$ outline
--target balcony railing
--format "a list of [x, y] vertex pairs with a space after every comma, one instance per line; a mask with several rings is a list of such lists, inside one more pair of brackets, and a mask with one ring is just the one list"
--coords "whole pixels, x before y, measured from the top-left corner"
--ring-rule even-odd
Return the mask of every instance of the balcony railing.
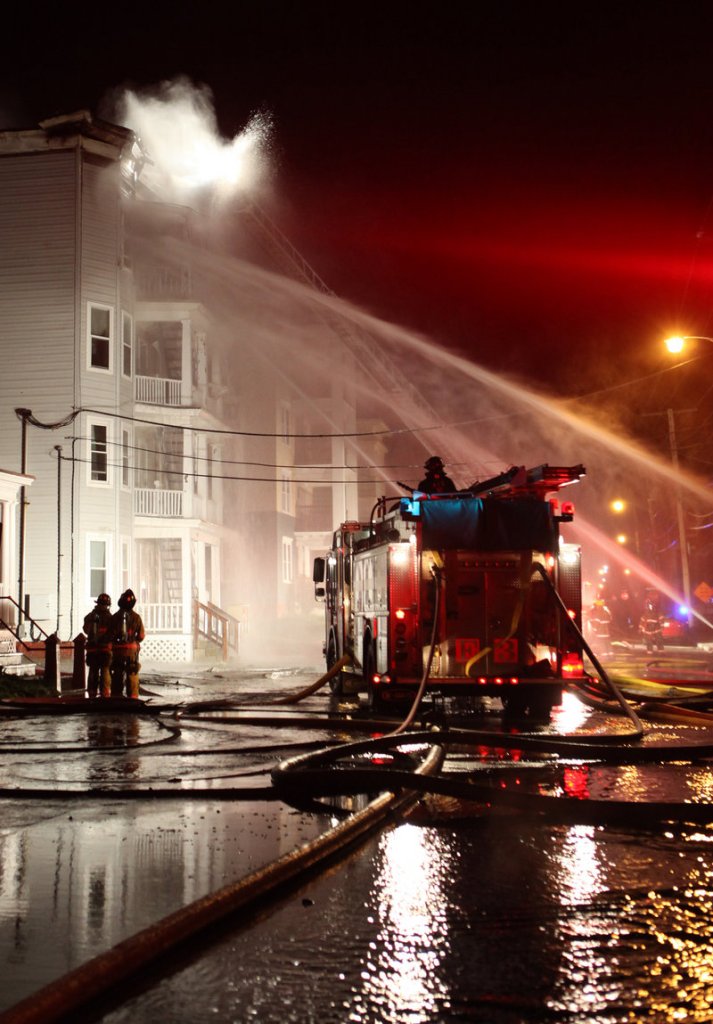
[[141, 376], [135, 376], [135, 401], [150, 404], [176, 407], [181, 405], [181, 380], [168, 378]]
[[183, 490], [168, 490], [156, 488], [135, 488], [134, 493], [134, 514], [148, 516], [178, 518], [183, 516]]
[[158, 632], [181, 632], [183, 628], [183, 604], [142, 603], [140, 609], [143, 622], [147, 633]]
[[140, 268], [136, 274], [137, 294], [140, 301], [149, 301], [186, 300], [191, 297], [192, 289], [191, 273], [188, 267], [176, 268], [155, 267], [150, 270]]

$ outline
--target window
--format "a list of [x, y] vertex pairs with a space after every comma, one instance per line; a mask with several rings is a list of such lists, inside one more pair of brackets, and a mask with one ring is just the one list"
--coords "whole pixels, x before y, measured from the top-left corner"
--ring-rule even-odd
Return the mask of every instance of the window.
[[213, 483], [214, 461], [217, 456], [217, 447], [209, 443], [206, 448], [207, 461], [206, 464], [206, 496], [208, 500], [212, 500], [214, 493]]
[[291, 479], [289, 472], [283, 470], [281, 480], [281, 510], [286, 513], [291, 514], [292, 512], [292, 502]]
[[108, 426], [94, 422], [90, 424], [90, 480], [94, 483], [108, 483]]
[[91, 600], [95, 601], [99, 594], [107, 592], [108, 588], [107, 569], [107, 540], [89, 538], [89, 587]]
[[91, 368], [111, 372], [111, 308], [90, 304], [88, 316], [89, 338], [89, 360]]
[[124, 311], [122, 314], [122, 376], [129, 378], [132, 376], [133, 359], [133, 324], [131, 316]]
[[121, 588], [123, 593], [130, 588], [131, 559], [130, 556], [131, 550], [130, 539], [122, 536], [121, 541]]
[[212, 546], [209, 544], [205, 544], [204, 550], [205, 590], [208, 602], [212, 600]]
[[282, 439], [285, 444], [290, 445], [292, 441], [291, 432], [291, 419], [289, 406], [285, 404], [281, 404], [279, 408], [279, 429]]
[[293, 542], [292, 538], [282, 537], [282, 578], [284, 583], [293, 583]]
[[128, 429], [122, 428], [121, 461], [121, 479], [122, 487], [126, 489], [130, 488], [130, 437]]

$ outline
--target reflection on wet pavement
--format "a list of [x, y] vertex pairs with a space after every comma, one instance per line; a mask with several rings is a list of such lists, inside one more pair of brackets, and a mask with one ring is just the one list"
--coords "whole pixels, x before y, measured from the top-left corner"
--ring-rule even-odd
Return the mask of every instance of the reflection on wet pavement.
[[[176, 957], [174, 973], [146, 977], [146, 989], [124, 990], [125, 1003], [101, 1018], [111, 1024], [212, 1019], [266, 1024], [479, 1021], [495, 1024], [560, 1021], [605, 1024], [709, 1024], [713, 1017], [713, 826], [655, 825], [645, 829], [553, 824], [512, 813], [487, 816], [476, 804], [431, 795], [407, 821], [397, 823], [245, 927], [240, 922]], [[54, 801], [3, 800], [0, 833], [0, 963], [3, 976], [0, 1009], [169, 912], [225, 884], [321, 832], [330, 815], [301, 813], [279, 801], [223, 802], [181, 797], [181, 789], [264, 782], [264, 773], [280, 756], [257, 748], [319, 739], [319, 730], [282, 726], [278, 731], [228, 720], [193, 723], [168, 744], [155, 720], [38, 722], [26, 754], [15, 753], [27, 726], [13, 720], [3, 735], [0, 786], [17, 788], [175, 785], [176, 797], [159, 801], [128, 801], [120, 796]], [[607, 765], [492, 748], [454, 751], [449, 770], [476, 774], [498, 787], [577, 798], [710, 802], [713, 789], [710, 763]], [[569, 698], [546, 731], [553, 733], [600, 731], [613, 724]], [[705, 729], [656, 723], [648, 739], [655, 743], [706, 739]], [[113, 756], [101, 752], [108, 727], [121, 750]], [[499, 729], [500, 719], [487, 714], [474, 727]], [[57, 757], [48, 746], [78, 747]], [[322, 696], [306, 707], [325, 708]]]
[[211, 1016], [216, 1020], [257, 1021], [264, 1024], [405, 1022], [478, 1021], [494, 1024], [547, 1021], [672, 1024], [677, 1021], [709, 1024], [713, 1014], [713, 944], [711, 936], [713, 833], [645, 835], [581, 826], [548, 828], [492, 819], [469, 828], [419, 828], [406, 823], [374, 840], [348, 862], [288, 898], [277, 911], [249, 928], [221, 939], [104, 1018], [105, 1024], [148, 1024], [158, 1016], [177, 1024]]

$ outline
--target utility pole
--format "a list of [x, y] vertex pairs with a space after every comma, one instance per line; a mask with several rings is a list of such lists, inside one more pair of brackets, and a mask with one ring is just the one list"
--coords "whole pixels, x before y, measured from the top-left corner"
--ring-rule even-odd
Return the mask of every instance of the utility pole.
[[[688, 548], [684, 511], [679, 480], [679, 462], [675, 423], [675, 410], [669, 407], [666, 411], [668, 431], [669, 446], [672, 464], [675, 472], [675, 497], [679, 548], [680, 552], [682, 589], [687, 611], [687, 622], [690, 622], [691, 594]], [[663, 413], [643, 413], [642, 416], [650, 416], [663, 415]], [[683, 409], [677, 411], [690, 413], [698, 411], [695, 409]], [[648, 509], [653, 523], [651, 504]]]
[[682, 585], [686, 608], [687, 621], [690, 621], [691, 595], [690, 576], [687, 539], [683, 506], [681, 496], [680, 484], [678, 478], [679, 464], [675, 425], [675, 416], [673, 408], [667, 408], [667, 415], [670, 449], [672, 462], [676, 475], [675, 488], [677, 519], [682, 575]]

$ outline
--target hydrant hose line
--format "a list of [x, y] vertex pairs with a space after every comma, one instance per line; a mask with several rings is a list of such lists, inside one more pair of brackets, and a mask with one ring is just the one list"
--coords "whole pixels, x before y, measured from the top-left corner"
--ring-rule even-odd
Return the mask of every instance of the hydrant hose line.
[[[51, 1024], [64, 1019], [92, 1001], [104, 996], [180, 945], [233, 914], [243, 912], [243, 924], [255, 908], [290, 887], [296, 887], [321, 865], [344, 853], [383, 827], [394, 814], [404, 811], [418, 799], [417, 791], [400, 794], [383, 792], [366, 807], [334, 826], [317, 838], [242, 879], [191, 903], [127, 939], [48, 985], [0, 1015], [0, 1024]], [[417, 770], [418, 775], [439, 770], [443, 759], [443, 750], [435, 744], [430, 750]]]

